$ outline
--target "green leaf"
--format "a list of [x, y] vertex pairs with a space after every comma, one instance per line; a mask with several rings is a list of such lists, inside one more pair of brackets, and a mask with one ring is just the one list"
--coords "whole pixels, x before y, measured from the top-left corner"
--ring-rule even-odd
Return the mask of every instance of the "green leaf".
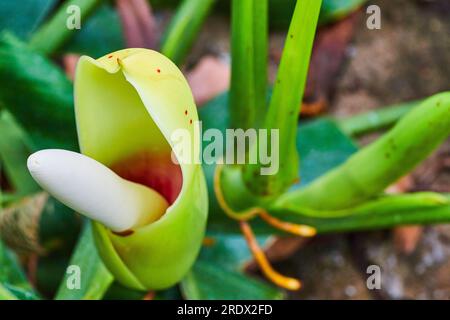
[[180, 5], [171, 21], [162, 38], [161, 52], [172, 60], [176, 65], [181, 65], [184, 61], [202, 25], [216, 0], [184, 0]]
[[7, 30], [13, 33], [18, 37], [22, 39], [27, 39], [30, 35], [37, 27], [40, 24], [56, 3], [56, 0], [21, 0], [20, 4], [16, 1], [2, 1], [0, 4], [0, 32]]
[[324, 0], [321, 8], [320, 17], [320, 23], [322, 24], [332, 22], [343, 18], [363, 5], [368, 0]]
[[79, 9], [80, 21], [80, 25], [86, 19], [103, 0], [66, 0], [59, 8], [55, 15], [42, 26], [32, 37], [30, 41], [30, 47], [36, 51], [46, 55], [50, 55], [64, 44], [77, 30], [68, 28], [67, 23], [69, 22], [68, 18], [73, 17], [76, 13], [76, 11], [70, 10], [70, 7]]
[[81, 284], [80, 289], [70, 289], [67, 285], [68, 281], [70, 281], [70, 274], [66, 274], [62, 282], [56, 295], [55, 299], [66, 300], [79, 300], [77, 299], [90, 300], [101, 299], [113, 281], [113, 277], [106, 268], [98, 255], [93, 239], [91, 223], [87, 223], [84, 229], [70, 261], [70, 265], [74, 265], [79, 267], [81, 272]]
[[0, 285], [0, 300], [17, 300], [17, 297], [15, 296], [7, 289], [1, 284]]
[[204, 299], [213, 300], [217, 299], [234, 300], [241, 300], [254, 299], [258, 300], [279, 299], [283, 299], [283, 294], [277, 289], [261, 281], [251, 278], [240, 273], [227, 270], [218, 265], [202, 261], [195, 264], [193, 268], [181, 283], [182, 292], [185, 298], [193, 300]]
[[77, 150], [77, 141], [76, 128], [73, 107], [72, 84], [61, 70], [46, 58], [31, 50], [24, 44], [9, 34], [1, 34], [0, 39], [0, 100], [3, 104], [24, 127], [29, 134], [34, 146], [39, 149], [50, 148], [62, 148], [72, 150]]
[[[243, 238], [242, 234], [221, 233], [215, 232], [208, 232], [207, 237], [212, 243], [203, 246], [199, 256], [198, 261], [210, 262], [219, 265], [223, 268], [231, 271], [242, 272], [246, 263], [253, 259], [253, 256], [249, 249], [245, 239]], [[256, 237], [258, 242], [261, 247], [264, 247], [270, 244], [272, 236], [267, 234], [258, 234]]]
[[83, 24], [82, 28], [74, 33], [73, 38], [60, 50], [63, 52], [68, 52], [95, 57], [99, 57], [111, 52], [119, 50], [125, 46], [120, 19], [116, 10], [114, 10], [110, 5], [103, 5]]
[[27, 280], [20, 266], [14, 253], [11, 251], [0, 241], [0, 299], [4, 298], [11, 299], [22, 299], [26, 300], [39, 298]]
[[[288, 33], [271, 99], [263, 128], [267, 129], [270, 134], [272, 129], [278, 130], [279, 138], [278, 144], [279, 148], [278, 153], [279, 169], [274, 175], [260, 175], [260, 169], [265, 166], [260, 163], [255, 165], [251, 164], [244, 165], [243, 176], [244, 182], [253, 193], [264, 196], [278, 195], [288, 188], [298, 176], [298, 154], [296, 148], [296, 136], [298, 116], [298, 110], [302, 100], [309, 64], [310, 57], [320, 9], [321, 0], [304, 0], [297, 3]], [[256, 144], [250, 152], [259, 153]]]
[[10, 184], [14, 189], [16, 194], [23, 195], [33, 192], [39, 189], [26, 168], [26, 160], [32, 148], [28, 138], [25, 133], [15, 121], [10, 113], [4, 110], [0, 112], [0, 159], [3, 165], [3, 170], [7, 177]]
[[300, 156], [300, 167], [299, 172], [300, 182], [293, 185], [290, 190], [294, 190], [300, 187], [308, 184], [320, 176], [347, 160], [353, 153], [357, 151], [357, 148], [351, 139], [342, 132], [333, 120], [326, 118], [320, 118], [305, 123], [301, 123], [298, 127], [296, 143], [297, 149]]

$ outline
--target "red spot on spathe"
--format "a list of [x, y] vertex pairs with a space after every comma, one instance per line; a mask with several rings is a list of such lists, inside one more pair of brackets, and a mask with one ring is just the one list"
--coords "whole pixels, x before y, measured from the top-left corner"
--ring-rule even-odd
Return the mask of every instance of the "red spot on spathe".
[[161, 70], [159, 68], [155, 71], [157, 71], [157, 73], [161, 73]]
[[188, 113], [188, 111], [186, 109], [184, 113], [186, 116]]

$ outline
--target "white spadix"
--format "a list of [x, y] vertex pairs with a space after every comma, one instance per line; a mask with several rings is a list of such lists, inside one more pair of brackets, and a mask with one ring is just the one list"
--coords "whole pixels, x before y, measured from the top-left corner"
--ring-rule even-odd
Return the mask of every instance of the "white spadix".
[[120, 177], [110, 169], [97, 161], [81, 154], [64, 150], [50, 149], [36, 152], [28, 158], [27, 166], [32, 176], [40, 186], [61, 202], [76, 211], [94, 220], [98, 221], [115, 232], [121, 232], [145, 225], [159, 218], [167, 209], [168, 203], [159, 193], [145, 186], [128, 181]]

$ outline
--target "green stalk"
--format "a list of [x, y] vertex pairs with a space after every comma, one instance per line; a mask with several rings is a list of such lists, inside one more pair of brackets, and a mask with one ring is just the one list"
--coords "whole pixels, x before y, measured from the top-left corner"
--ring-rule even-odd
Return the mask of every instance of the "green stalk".
[[216, 0], [184, 0], [179, 7], [176, 12], [164, 34], [162, 40], [161, 52], [172, 60], [176, 65], [181, 65], [184, 61], [192, 45], [194, 40], [205, 20], [212, 8]]
[[37, 31], [34, 34], [31, 39], [29, 44], [31, 48], [45, 55], [50, 55], [63, 45], [76, 30], [71, 30], [67, 28], [66, 23], [72, 12], [67, 13], [68, 6], [76, 6], [80, 8], [81, 27], [83, 27], [84, 19], [86, 19], [103, 0], [68, 0], [63, 4], [52, 18]]
[[268, 9], [268, 4], [267, 0], [233, 0], [232, 4], [231, 33], [231, 50], [232, 60], [230, 92], [230, 110], [232, 127], [237, 128], [247, 129], [254, 126], [258, 118], [265, 114], [266, 106], [267, 74], [268, 27], [267, 22]]
[[393, 125], [401, 118], [411, 110], [422, 102], [422, 100], [418, 101], [413, 101], [391, 106], [367, 112], [346, 118], [337, 121], [343, 132], [350, 136], [357, 136], [391, 127]]
[[289, 192], [281, 196], [276, 202], [280, 207], [296, 205], [296, 206], [320, 210], [335, 210], [347, 208], [360, 204], [380, 194], [390, 185], [409, 172], [422, 161], [440, 144], [450, 135], [450, 92], [444, 92], [433, 96], [427, 99], [398, 122], [395, 127], [378, 140], [354, 154], [343, 164], [319, 178], [304, 188]]
[[[296, 134], [299, 108], [302, 100], [317, 23], [321, 5], [321, 0], [301, 0], [297, 2], [287, 37], [278, 73], [264, 126], [267, 130], [279, 129], [279, 171], [273, 175], [260, 175], [260, 170], [264, 165], [260, 164], [254, 165], [247, 165], [244, 169], [244, 180], [253, 192], [262, 195], [273, 195], [279, 194], [288, 188], [298, 177], [298, 154], [296, 148]], [[257, 152], [256, 146], [252, 152]]]
[[268, 61], [268, 0], [254, 0], [253, 15], [253, 32], [254, 54], [254, 81], [255, 95], [256, 117], [255, 121], [256, 125], [260, 125], [263, 120], [267, 110], [266, 96], [268, 75], [267, 67]]
[[[342, 217], [327, 218], [323, 218], [301, 215], [296, 210], [280, 208], [269, 211], [274, 215], [291, 222], [309, 225], [315, 227], [319, 233], [330, 233], [391, 228], [399, 225], [420, 224], [433, 224], [446, 223], [450, 222], [450, 194], [440, 195], [447, 198], [447, 203], [424, 206], [418, 206], [405, 201], [402, 206], [394, 206], [387, 208], [381, 208], [375, 205], [364, 205], [363, 207], [354, 209], [353, 214]], [[414, 194], [410, 195], [399, 195], [394, 197], [414, 197]]]

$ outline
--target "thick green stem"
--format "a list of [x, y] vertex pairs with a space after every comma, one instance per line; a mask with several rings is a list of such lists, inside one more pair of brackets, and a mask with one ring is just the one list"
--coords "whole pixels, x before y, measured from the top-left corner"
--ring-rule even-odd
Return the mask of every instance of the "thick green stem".
[[216, 0], [184, 0], [179, 7], [175, 15], [172, 19], [163, 37], [161, 48], [161, 52], [168, 57], [178, 65], [181, 65], [184, 61], [192, 44], [202, 25], [212, 8]]
[[[267, 166], [261, 163], [254, 165], [246, 165], [244, 169], [244, 179], [252, 191], [261, 195], [272, 195], [281, 193], [289, 187], [298, 177], [298, 156], [296, 148], [296, 134], [299, 108], [303, 96], [311, 52], [321, 5], [321, 0], [298, 0], [288, 33], [277, 77], [265, 122], [263, 127], [271, 134], [272, 129], [278, 130], [279, 136], [279, 151], [278, 155], [279, 169], [274, 175], [261, 175], [261, 168]], [[258, 152], [256, 145], [251, 152]], [[271, 149], [276, 152], [272, 144]]]
[[[450, 194], [439, 196], [447, 199], [447, 203], [424, 206], [418, 206], [413, 203], [403, 202], [403, 208], [400, 206], [393, 206], [389, 208], [380, 209], [380, 207], [376, 206], [365, 205], [363, 209], [356, 208], [352, 214], [343, 217], [325, 218], [315, 217], [299, 214], [296, 210], [279, 208], [270, 212], [281, 219], [296, 223], [309, 225], [315, 227], [319, 233], [330, 233], [354, 231], [371, 230], [385, 228], [391, 228], [398, 225], [419, 224], [434, 224], [450, 222]], [[414, 197], [415, 195], [400, 195], [395, 197]]]
[[450, 91], [430, 97], [409, 113], [392, 129], [382, 137], [370, 145], [357, 152], [343, 164], [319, 178], [304, 188], [289, 192], [281, 196], [276, 202], [282, 207], [290, 205], [321, 210], [334, 210], [352, 207], [368, 200], [381, 193], [390, 185], [409, 172], [422, 161], [440, 144], [450, 135]]
[[385, 129], [393, 125], [407, 113], [422, 102], [422, 100], [418, 101], [413, 101], [383, 108], [367, 112], [346, 118], [340, 119], [338, 120], [338, 124], [345, 133], [350, 136], [357, 136], [379, 130]]
[[234, 128], [238, 128], [247, 129], [253, 127], [260, 117], [265, 114], [266, 106], [267, 72], [267, 41], [268, 43], [267, 8], [268, 4], [267, 0], [233, 0], [232, 4], [231, 41], [232, 68], [230, 90], [230, 103], [231, 125]]
[[100, 4], [103, 0], [69, 0], [63, 4], [52, 18], [37, 31], [35, 33], [31, 39], [29, 44], [31, 48], [45, 55], [50, 55], [63, 45], [77, 29], [70, 29], [68, 26], [68, 22], [72, 21], [79, 12], [79, 17], [82, 29], [84, 20], [86, 18], [93, 12], [96, 6]]

